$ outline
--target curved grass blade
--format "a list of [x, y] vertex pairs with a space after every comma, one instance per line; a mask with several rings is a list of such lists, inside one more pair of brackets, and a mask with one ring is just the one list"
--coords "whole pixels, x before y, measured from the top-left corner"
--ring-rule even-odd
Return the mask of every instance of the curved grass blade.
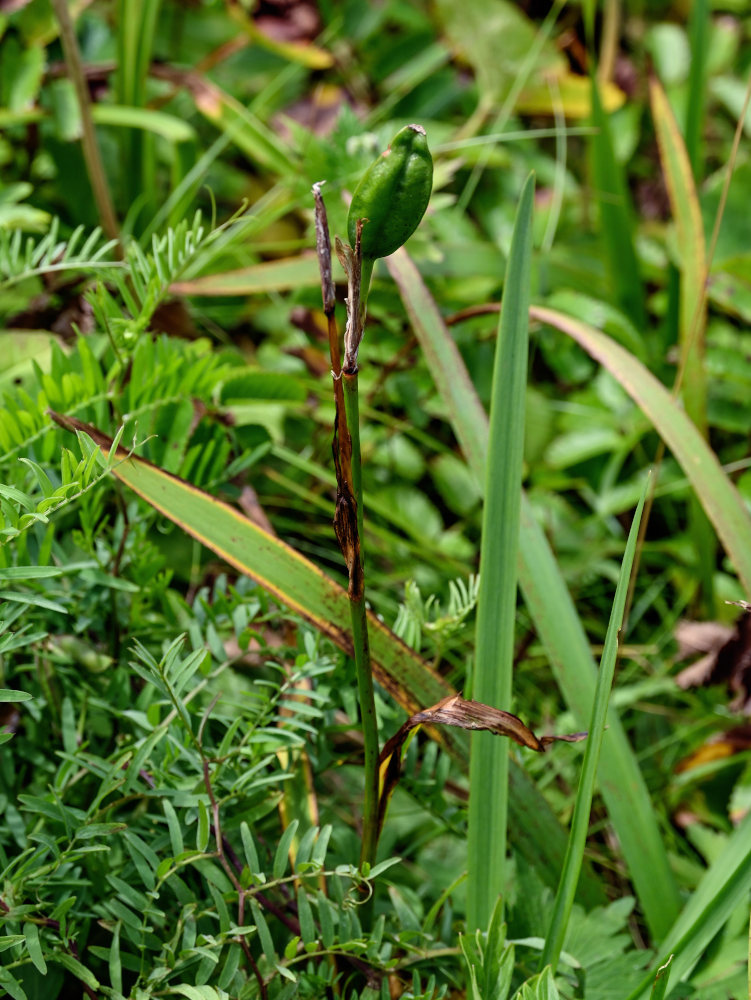
[[327, 69], [333, 65], [334, 59], [331, 53], [309, 42], [288, 42], [274, 38], [260, 29], [254, 20], [249, 16], [241, 5], [230, 4], [228, 8], [228, 14], [238, 25], [241, 31], [248, 36], [250, 42], [263, 48], [285, 60], [313, 70]]
[[751, 595], [751, 519], [735, 487], [721, 468], [717, 458], [692, 422], [666, 389], [641, 362], [605, 334], [581, 322], [556, 311], [541, 307], [531, 307], [530, 316], [566, 333], [607, 369], [645, 413], [672, 452], [685, 473], [715, 529], [747, 593]]
[[174, 144], [196, 141], [197, 134], [189, 122], [168, 113], [147, 108], [114, 105], [96, 104], [92, 109], [92, 118], [96, 125], [100, 125], [151, 132]]
[[574, 901], [576, 886], [585, 849], [599, 757], [605, 732], [609, 698], [617, 661], [620, 629], [623, 623], [628, 589], [648, 484], [646, 482], [628, 536], [597, 677], [594, 704], [574, 808], [566, 857], [540, 962], [540, 970], [549, 964], [555, 972], [564, 942]]
[[[599, 784], [650, 932], [658, 939], [664, 937], [679, 911], [680, 900], [645, 783], [615, 710], [608, 714], [609, 737], [602, 750], [598, 776]], [[596, 669], [587, 638], [549, 544], [523, 493], [522, 497], [519, 551], [519, 580], [524, 597], [550, 661], [557, 682], [581, 729], [586, 727], [594, 697]], [[396, 282], [435, 383], [449, 414], [454, 431], [478, 483], [482, 485], [487, 452], [488, 430], [487, 417], [456, 346], [433, 299], [407, 253], [402, 249], [385, 261]]]

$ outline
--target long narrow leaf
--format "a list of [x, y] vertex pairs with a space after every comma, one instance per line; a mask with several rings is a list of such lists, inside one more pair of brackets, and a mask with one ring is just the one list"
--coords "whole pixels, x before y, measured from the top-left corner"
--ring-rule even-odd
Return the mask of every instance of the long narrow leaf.
[[[159, 511], [238, 570], [256, 580], [266, 591], [307, 620], [344, 650], [352, 654], [349, 604], [346, 591], [298, 552], [248, 519], [239, 511], [198, 488], [119, 448], [117, 454], [124, 459], [113, 470], [116, 476]], [[453, 693], [452, 688], [391, 632], [373, 613], [368, 621], [376, 664], [375, 674], [379, 683], [411, 714]], [[107, 450], [111, 447], [111, 439], [96, 429], [70, 418], [56, 415], [57, 422], [70, 429], [85, 429], [96, 443]]]
[[[609, 738], [602, 751], [598, 776], [600, 787], [650, 931], [658, 939], [664, 936], [676, 917], [680, 901], [646, 786], [617, 715], [612, 708], [608, 715]], [[519, 578], [524, 597], [551, 664], [557, 682], [580, 727], [585, 729], [594, 696], [596, 669], [587, 638], [549, 544], [526, 499], [522, 496], [519, 554]], [[456, 346], [432, 298], [407, 253], [402, 249], [385, 261], [399, 289], [438, 391], [443, 399], [458, 440], [477, 480], [481, 485], [487, 452], [488, 420]]]
[[[111, 470], [121, 481], [185, 531], [245, 575], [252, 577], [283, 603], [307, 619], [344, 650], [352, 654], [349, 606], [346, 591], [284, 542], [256, 526], [237, 510], [120, 448], [118, 454], [122, 460]], [[374, 676], [409, 715], [456, 692], [373, 614], [369, 613], [368, 624]], [[517, 850], [530, 861], [547, 884], [554, 885], [565, 854], [565, 834], [548, 805], [526, 773], [512, 762], [510, 777], [510, 831]], [[430, 735], [441, 737], [449, 750], [466, 765], [469, 757], [468, 740], [463, 732], [433, 730]], [[603, 903], [602, 888], [588, 869], [579, 897], [590, 906]], [[111, 447], [112, 439], [86, 424], [86, 432], [106, 451]], [[55, 414], [56, 421], [69, 429], [81, 428], [81, 423]]]
[[605, 732], [609, 698], [616, 666], [620, 630], [622, 626], [630, 577], [648, 484], [645, 484], [630, 530], [624, 554], [599, 668], [589, 731], [571, 825], [568, 847], [540, 965], [541, 969], [550, 964], [555, 972], [563, 946], [574, 901], [576, 887], [585, 849], [598, 762]]
[[[652, 111], [662, 164], [671, 205], [680, 257], [679, 316], [679, 372], [682, 379], [682, 396], [686, 412], [703, 436], [707, 438], [707, 382], [704, 362], [705, 348], [707, 258], [702, 216], [690, 158], [666, 95], [657, 80], [653, 79], [650, 84]], [[689, 504], [689, 534], [695, 546], [697, 575], [707, 614], [713, 614], [713, 567], [716, 560], [716, 543], [705, 515], [693, 498]]]
[[531, 316], [560, 330], [572, 338], [611, 373], [648, 417], [683, 469], [716, 531], [747, 592], [751, 595], [751, 517], [735, 487], [723, 471], [718, 460], [695, 426], [665, 388], [640, 361], [605, 334], [581, 322], [556, 311], [541, 307], [532, 307]]
[[[506, 274], [494, 369], [483, 516], [473, 698], [479, 702], [508, 710], [511, 704], [517, 580], [516, 552], [518, 547], [524, 434], [524, 414], [527, 365], [534, 178], [531, 174], [522, 191], [515, 224]], [[478, 732], [471, 739], [469, 822], [468, 827], [468, 918], [470, 929], [486, 928], [497, 900], [504, 887], [507, 812], [508, 750], [501, 742]]]

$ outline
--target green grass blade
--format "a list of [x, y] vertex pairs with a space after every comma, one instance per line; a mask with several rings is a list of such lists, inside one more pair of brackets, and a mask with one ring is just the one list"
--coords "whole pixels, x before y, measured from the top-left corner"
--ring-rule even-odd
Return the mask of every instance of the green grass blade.
[[[677, 915], [680, 901], [646, 786], [617, 714], [611, 709], [608, 719], [609, 738], [600, 757], [599, 784], [648, 926], [656, 939], [663, 938]], [[519, 579], [524, 596], [558, 683], [581, 728], [587, 724], [595, 690], [596, 669], [587, 638], [549, 544], [524, 495], [522, 499], [519, 554]], [[456, 435], [479, 484], [483, 482], [488, 436], [487, 418], [455, 344], [431, 296], [406, 251], [400, 250], [385, 261], [395, 280], [437, 388], [444, 401]]]
[[582, 15], [585, 27], [585, 37], [589, 48], [592, 49], [594, 44], [594, 28], [597, 5], [597, 0], [583, 0], [582, 5]]
[[92, 109], [92, 117], [96, 125], [109, 126], [151, 132], [174, 144], [196, 141], [197, 135], [191, 124], [174, 115], [152, 109], [110, 104], [96, 104]]
[[667, 956], [674, 955], [669, 975], [674, 984], [688, 979], [692, 970], [704, 953], [710, 942], [722, 928], [735, 909], [746, 899], [751, 888], [751, 813], [749, 813], [729, 837], [725, 847], [705, 873], [698, 886], [660, 947], [660, 957], [639, 987], [630, 994], [627, 1000], [646, 1000], [657, 968], [664, 964]]
[[737, 572], [746, 592], [751, 595], [751, 518], [738, 492], [721, 467], [719, 461], [688, 416], [667, 390], [640, 361], [606, 335], [579, 321], [547, 308], [533, 307], [530, 313], [533, 317], [568, 334], [615, 377], [650, 420], [683, 469]]
[[600, 213], [600, 231], [606, 254], [608, 270], [615, 300], [640, 330], [647, 328], [643, 286], [634, 244], [633, 210], [624, 171], [616, 159], [613, 148], [609, 119], [603, 108], [597, 81], [593, 76], [591, 86], [592, 122], [596, 130], [591, 140], [594, 185]]
[[[518, 207], [504, 284], [504, 293], [494, 368], [482, 532], [473, 699], [509, 711], [511, 704], [517, 581], [516, 551], [518, 547], [524, 434], [524, 416], [527, 367], [534, 175], [530, 175], [523, 189]], [[508, 783], [508, 748], [489, 734], [476, 733], [471, 737], [470, 790], [468, 830], [468, 918], [470, 929], [485, 929], [504, 885]]]
[[691, 7], [689, 30], [691, 51], [691, 58], [689, 72], [689, 93], [686, 113], [685, 136], [686, 150], [696, 184], [701, 182], [703, 154], [702, 149], [702, 136], [707, 89], [706, 84], [706, 76], [707, 56], [711, 32], [709, 0], [694, 0]]
[[296, 167], [294, 160], [281, 139], [256, 116], [238, 100], [218, 87], [213, 81], [203, 80], [201, 88], [194, 96], [197, 110], [210, 121], [223, 133], [229, 134], [232, 142], [251, 162], [269, 170], [281, 178], [290, 179], [295, 175]]
[[[153, 51], [155, 32], [161, 0], [119, 0], [117, 7], [117, 72], [115, 76], [117, 104], [129, 108], [143, 108], [146, 104], [147, 75]], [[120, 136], [124, 162], [123, 177], [123, 195], [125, 203], [129, 205], [141, 195], [146, 199], [145, 215], [151, 216], [156, 210], [156, 155], [153, 141], [140, 128], [124, 130]]]
[[659, 968], [655, 976], [650, 996], [650, 1000], [663, 1000], [666, 994], [669, 977], [669, 973], [672, 962], [672, 955], [667, 962]]
[[645, 484], [628, 536], [597, 677], [595, 694], [579, 785], [575, 802], [566, 857], [551, 917], [550, 925], [540, 963], [540, 968], [550, 965], [556, 970], [568, 927], [586, 843], [598, 764], [606, 726], [609, 698], [614, 676], [618, 653], [619, 635], [623, 622], [628, 589], [648, 484]]
[[[121, 462], [112, 469], [117, 478], [167, 517], [238, 570], [256, 580], [277, 599], [303, 616], [349, 654], [353, 653], [349, 603], [346, 591], [301, 555], [274, 536], [263, 531], [236, 510], [195, 487], [120, 449]], [[457, 692], [370, 611], [368, 626], [374, 677], [409, 715]], [[512, 761], [510, 776], [510, 830], [515, 847], [536, 869], [546, 883], [554, 886], [564, 858], [566, 836], [552, 811], [527, 774]], [[465, 767], [469, 758], [468, 734], [456, 729], [430, 730]], [[579, 898], [589, 906], [603, 904], [602, 887], [587, 868]], [[91, 426], [86, 431], [107, 451], [113, 441]]]

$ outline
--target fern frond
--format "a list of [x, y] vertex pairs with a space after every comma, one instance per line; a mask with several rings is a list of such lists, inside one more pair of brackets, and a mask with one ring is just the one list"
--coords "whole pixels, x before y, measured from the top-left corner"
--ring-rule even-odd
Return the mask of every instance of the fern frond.
[[67, 448], [62, 449], [59, 468], [54, 484], [44, 467], [29, 459], [21, 458], [29, 473], [24, 489], [0, 483], [0, 548], [35, 524], [48, 523], [50, 516], [81, 497], [109, 475], [111, 469], [118, 460], [116, 456], [117, 446], [122, 434], [122, 429], [107, 456], [86, 434], [77, 433], [81, 453], [80, 457]]
[[215, 234], [205, 230], [200, 211], [197, 210], [190, 225], [185, 219], [159, 237], [153, 235], [150, 252], [146, 252], [135, 240], [127, 246], [124, 270], [112, 274], [109, 279], [114, 288], [114, 296], [101, 283], [86, 295], [99, 326], [107, 330], [118, 348], [127, 352], [133, 350], [144, 333], [148, 331], [155, 311], [170, 293], [170, 287], [182, 276], [185, 269], [195, 258], [207, 240], [211, 240]]
[[413, 581], [406, 581], [403, 602], [400, 606], [393, 630], [412, 648], [419, 649], [424, 638], [429, 638], [441, 649], [450, 638], [461, 632], [467, 619], [476, 606], [479, 589], [479, 576], [472, 574], [466, 582], [460, 578], [449, 582], [449, 596], [447, 606], [442, 609], [435, 594], [423, 599], [418, 585]]
[[103, 241], [101, 229], [97, 227], [84, 238], [86, 230], [84, 226], [78, 226], [67, 239], [60, 238], [60, 222], [58, 218], [53, 218], [47, 231], [42, 237], [24, 236], [21, 230], [0, 229], [0, 290], [4, 289], [32, 277], [51, 272], [77, 270], [96, 272], [121, 266], [118, 262], [112, 259], [111, 254], [117, 244], [115, 240]]
[[0, 408], [0, 466], [13, 466], [22, 452], [42, 463], [49, 463], [59, 452], [59, 437], [50, 433], [50, 421], [46, 411], [51, 409], [97, 422], [103, 414], [99, 408], [109, 397], [105, 375], [87, 340], [81, 337], [75, 351], [67, 354], [53, 341], [49, 372], [43, 372], [36, 363], [26, 385], [15, 387], [3, 396], [3, 404]]
[[159, 439], [149, 442], [147, 456], [160, 463], [168, 456], [171, 471], [197, 477], [198, 485], [208, 481], [226, 466], [230, 449], [225, 429], [217, 425], [203, 427], [198, 437], [180, 434], [180, 421], [175, 418], [178, 408], [190, 427], [195, 398], [210, 404], [231, 366], [222, 356], [212, 352], [207, 341], [186, 342], [161, 338], [141, 337], [131, 355], [131, 377], [123, 388], [113, 389], [106, 359], [97, 357], [87, 337], [81, 337], [72, 351], [66, 353], [53, 343], [48, 372], [35, 365], [25, 384], [5, 392], [0, 409], [0, 468], [4, 468], [7, 480], [15, 485], [18, 459], [21, 454], [45, 466], [57, 461], [60, 449], [60, 434], [52, 429], [47, 413], [50, 409], [82, 419], [106, 430], [112, 425], [112, 405], [117, 422], [125, 424], [127, 437], [146, 438], [155, 433]]

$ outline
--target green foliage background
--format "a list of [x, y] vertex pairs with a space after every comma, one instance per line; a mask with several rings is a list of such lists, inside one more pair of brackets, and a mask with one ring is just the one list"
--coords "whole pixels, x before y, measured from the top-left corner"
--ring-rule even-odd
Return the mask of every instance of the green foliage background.
[[[342, 583], [345, 577], [333, 536], [332, 401], [313, 234], [311, 184], [323, 180], [332, 232], [346, 232], [346, 194], [401, 125], [424, 125], [436, 163], [431, 209], [407, 248], [449, 328], [483, 406], [489, 407], [497, 319], [518, 196], [531, 169], [537, 174], [531, 300], [605, 332], [672, 390], [679, 363], [689, 360], [683, 404], [749, 508], [751, 258], [747, 237], [749, 16], [743, 3], [513, 3], [508, 1], [260, 4], [142, 0], [59, 3], [37, 0], [0, 10], [0, 660], [0, 985], [15, 1000], [91, 997], [285, 998], [304, 997], [633, 998], [650, 995], [657, 964], [677, 956], [652, 995], [715, 1000], [746, 995], [749, 890], [747, 682], [686, 690], [676, 686], [676, 629], [684, 616], [732, 627], [744, 599], [731, 544], [722, 551], [683, 470], [621, 382], [551, 323], [532, 322], [523, 477], [529, 513], [544, 529], [595, 654], [604, 642], [630, 520], [656, 458], [658, 472], [611, 701], [641, 770], [676, 893], [657, 913], [644, 911], [601, 796], [595, 796], [582, 878], [557, 970], [540, 969], [558, 875], [519, 847], [539, 818], [513, 829], [507, 891], [487, 930], [466, 933], [467, 775], [460, 762], [422, 732], [410, 745], [372, 872], [358, 872], [361, 755], [354, 669], [346, 655], [135, 497], [110, 474], [120, 458], [50, 422], [49, 409], [94, 425], [160, 467], [244, 509]], [[386, 263], [375, 269], [360, 375], [368, 594], [372, 607], [454, 687], [471, 696], [483, 489]], [[513, 704], [503, 705], [541, 732], [577, 729], [525, 602], [517, 604]], [[574, 811], [583, 750], [561, 744], [544, 756], [511, 749], [564, 829]], [[667, 117], [650, 102], [650, 73], [663, 88], [691, 169], [677, 204], [665, 161]], [[377, 693], [381, 733], [391, 735], [406, 717], [390, 695]], [[706, 325], [695, 343], [691, 328], [701, 311], [700, 235], [707, 250]], [[60, 39], [68, 10], [81, 62]], [[90, 117], [100, 154], [93, 161], [82, 140]]]

